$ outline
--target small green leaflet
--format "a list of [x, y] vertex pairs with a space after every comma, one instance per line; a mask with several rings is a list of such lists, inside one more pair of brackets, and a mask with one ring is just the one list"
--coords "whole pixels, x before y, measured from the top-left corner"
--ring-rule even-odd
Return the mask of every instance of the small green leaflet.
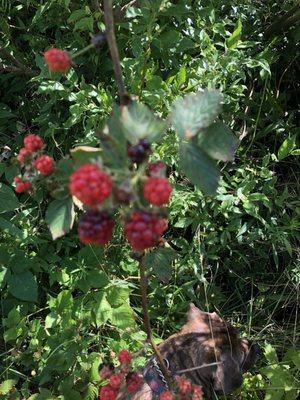
[[226, 44], [228, 48], [232, 48], [236, 47], [241, 37], [242, 33], [242, 23], [241, 19], [238, 19], [237, 23], [236, 23], [234, 32], [231, 35], [226, 41]]
[[172, 124], [179, 137], [182, 138], [190, 139], [199, 133], [200, 130], [209, 126], [215, 119], [221, 110], [221, 105], [222, 97], [219, 91], [213, 90], [205, 90], [201, 92], [190, 94], [179, 100], [174, 103], [171, 117]]
[[63, 199], [55, 200], [50, 203], [46, 211], [46, 216], [45, 218], [51, 232], [53, 240], [58, 238], [69, 232], [73, 225], [74, 221], [74, 207], [73, 203], [72, 198], [68, 197], [69, 198]]
[[179, 162], [181, 168], [194, 185], [202, 190], [205, 194], [210, 195], [215, 194], [217, 189], [220, 176], [219, 170], [215, 163], [200, 147], [195, 144], [191, 142], [192, 143], [182, 143], [180, 147], [180, 158]]

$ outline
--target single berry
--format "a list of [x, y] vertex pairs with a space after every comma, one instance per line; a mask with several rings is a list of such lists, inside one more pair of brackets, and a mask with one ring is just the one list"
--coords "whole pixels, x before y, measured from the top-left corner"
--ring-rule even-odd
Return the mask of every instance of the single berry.
[[147, 139], [141, 139], [138, 143], [137, 145], [133, 145], [128, 148], [127, 153], [128, 155], [131, 159], [133, 163], [141, 164], [150, 153], [151, 151], [150, 144]]
[[79, 222], [78, 227], [78, 235], [81, 242], [87, 244], [92, 244], [105, 245], [111, 240], [112, 236], [112, 232], [115, 224], [113, 220], [107, 211], [88, 210], [82, 217]]
[[14, 180], [16, 187], [15, 185], [15, 190], [17, 193], [21, 193], [26, 192], [31, 188], [31, 182], [29, 181], [25, 181], [23, 180], [19, 177], [15, 177]]
[[145, 183], [143, 188], [144, 198], [152, 204], [159, 206], [166, 204], [169, 200], [172, 192], [172, 188], [167, 178], [150, 176]]
[[176, 381], [178, 388], [179, 392], [184, 395], [185, 395], [189, 394], [192, 390], [192, 385], [190, 381], [190, 380], [187, 379], [179, 376], [176, 376]]
[[100, 377], [103, 379], [107, 379], [111, 377], [109, 376], [112, 376], [114, 369], [114, 368], [113, 364], [108, 364], [104, 363], [100, 365], [99, 369]]
[[118, 390], [120, 387], [123, 380], [123, 375], [119, 373], [120, 374], [115, 374], [110, 377], [109, 379], [109, 383], [112, 388], [116, 390]]
[[71, 59], [68, 53], [65, 51], [59, 49], [53, 48], [51, 48], [44, 53], [44, 59], [49, 68], [50, 71], [63, 73], [69, 70], [71, 66]]
[[146, 211], [140, 210], [136, 210], [131, 214], [130, 218], [126, 221], [125, 226], [125, 234], [126, 238], [132, 247], [134, 251], [141, 251], [145, 249], [150, 248], [154, 246], [158, 243], [161, 238], [161, 236], [167, 227], [167, 220], [155, 214], [150, 213]]
[[166, 166], [163, 161], [158, 161], [156, 162], [150, 163], [147, 168], [147, 175], [151, 176], [155, 176], [160, 177], [165, 176], [166, 170]]
[[81, 165], [70, 177], [69, 187], [71, 194], [78, 198], [84, 204], [89, 206], [93, 206], [101, 203], [110, 195], [112, 188], [112, 182], [108, 174], [102, 171], [97, 165], [92, 163]]
[[161, 393], [159, 397], [159, 400], [175, 400], [175, 398], [171, 392], [170, 391], [166, 391], [162, 393]]
[[128, 350], [124, 349], [122, 350], [121, 350], [118, 356], [119, 362], [122, 364], [130, 364], [132, 360], [132, 355]]
[[202, 387], [195, 385], [193, 385], [192, 388], [192, 400], [202, 400], [203, 398], [203, 393], [204, 395], [202, 388]]
[[102, 387], [99, 392], [99, 400], [115, 400], [117, 399], [118, 391], [114, 389], [113, 389], [109, 384]]
[[134, 372], [135, 373], [128, 374], [126, 378], [126, 386], [127, 390], [129, 393], [133, 393], [137, 391], [140, 387], [142, 382], [141, 376], [138, 373]]
[[17, 156], [17, 160], [22, 164], [31, 156], [32, 152], [29, 150], [25, 148], [21, 148], [19, 151], [19, 152]]
[[30, 150], [28, 151], [34, 152], [40, 150], [44, 145], [44, 143], [41, 137], [37, 135], [32, 134], [28, 134], [30, 135], [25, 136], [24, 141], [23, 141], [25, 149]]
[[35, 162], [35, 167], [41, 174], [42, 175], [47, 176], [53, 173], [55, 164], [53, 158], [49, 156], [45, 155], [42, 155], [38, 157]]

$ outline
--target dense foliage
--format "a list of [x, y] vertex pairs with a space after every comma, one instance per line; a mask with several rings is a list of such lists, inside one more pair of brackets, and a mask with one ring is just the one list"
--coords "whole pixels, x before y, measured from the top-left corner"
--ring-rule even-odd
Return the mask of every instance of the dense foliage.
[[[167, 164], [173, 186], [173, 196], [169, 207], [170, 223], [166, 235], [166, 248], [159, 253], [149, 253], [146, 265], [150, 274], [149, 302], [152, 326], [158, 341], [177, 330], [184, 321], [189, 302], [193, 301], [204, 309], [215, 310], [263, 346], [265, 355], [256, 371], [247, 374], [243, 387], [233, 398], [248, 399], [295, 399], [299, 391], [300, 363], [297, 303], [299, 299], [299, 253], [297, 248], [300, 206], [297, 196], [299, 181], [297, 174], [297, 107], [299, 92], [297, 77], [297, 53], [300, 31], [296, 24], [285, 27], [285, 32], [268, 29], [276, 19], [294, 6], [296, 1], [241, 1], [144, 0], [136, 2], [116, 1], [117, 37], [128, 91], [152, 108], [158, 116], [166, 118], [175, 99], [203, 88], [220, 89], [224, 96], [222, 118], [240, 140], [234, 163], [219, 162], [222, 176], [216, 197], [207, 197], [185, 178], [178, 165], [178, 140], [172, 129], [156, 147], [151, 159], [161, 159]], [[103, 12], [97, 1], [35, 0], [11, 1], [2, 0], [0, 20], [1, 33], [0, 44], [0, 162], [0, 278], [2, 319], [0, 345], [0, 399], [93, 399], [97, 397], [99, 382], [98, 366], [102, 360], [124, 347], [137, 352], [144, 342], [140, 296], [137, 284], [138, 266], [122, 236], [121, 227], [116, 227], [112, 243], [104, 249], [80, 244], [75, 231], [53, 242], [44, 217], [51, 198], [45, 188], [41, 188], [32, 196], [14, 194], [11, 186], [18, 169], [14, 159], [28, 131], [38, 133], [46, 143], [48, 151], [57, 161], [77, 145], [98, 146], [100, 132], [117, 96], [112, 66], [106, 44], [75, 58], [76, 65], [65, 75], [51, 73], [44, 63], [42, 53], [53, 45], [75, 53], [90, 43], [91, 36], [104, 29]], [[69, 176], [69, 162], [60, 165], [62, 181]], [[136, 365], [143, 365], [144, 358], [135, 359]]]

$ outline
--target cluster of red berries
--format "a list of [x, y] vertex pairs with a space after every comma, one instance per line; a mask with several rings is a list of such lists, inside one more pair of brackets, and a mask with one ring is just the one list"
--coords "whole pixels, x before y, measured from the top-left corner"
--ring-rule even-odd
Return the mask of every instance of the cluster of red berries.
[[[109, 174], [101, 169], [97, 164], [91, 163], [81, 165], [70, 177], [69, 184], [70, 193], [82, 202], [88, 209], [79, 222], [78, 230], [79, 238], [83, 243], [105, 245], [111, 240], [113, 229], [115, 224], [109, 211], [105, 210], [99, 210], [100, 205], [113, 194], [116, 201], [120, 203], [126, 204], [130, 203], [131, 194], [127, 187], [121, 185], [116, 191], [113, 187], [113, 181]], [[167, 229], [167, 220], [157, 211], [147, 211], [140, 209], [136, 209], [125, 219], [124, 228], [125, 236], [132, 247], [134, 251], [142, 251], [158, 244], [164, 231]], [[161, 162], [149, 164], [147, 171], [148, 175], [143, 186], [143, 191], [144, 199], [151, 204], [157, 206], [162, 206], [168, 203], [172, 192], [172, 188], [168, 180], [165, 176], [165, 165]]]
[[119, 354], [118, 358], [120, 363], [119, 371], [116, 371], [112, 364], [108, 364], [102, 365], [100, 372], [101, 379], [108, 380], [108, 383], [100, 388], [99, 393], [99, 400], [116, 400], [120, 393], [135, 393], [140, 387], [142, 383], [142, 379], [140, 375], [136, 372], [132, 371], [131, 363], [132, 361], [132, 354], [126, 350], [122, 350]]
[[41, 154], [41, 152], [44, 146], [44, 142], [40, 136], [32, 134], [28, 134], [24, 139], [23, 143], [24, 147], [20, 149], [20, 150], [17, 156], [17, 159], [21, 167], [25, 167], [25, 173], [23, 178], [19, 177], [18, 176], [14, 178], [15, 186], [15, 192], [20, 193], [27, 192], [32, 186], [32, 181], [37, 170], [42, 176], [48, 176], [53, 173], [55, 168], [55, 164], [53, 158], [47, 155]]
[[192, 400], [202, 400], [203, 398], [203, 392], [201, 387], [197, 385], [192, 384], [191, 381], [185, 378], [180, 376], [176, 376], [175, 380], [176, 392], [178, 395], [173, 394], [172, 392], [168, 390], [164, 392], [159, 396], [159, 400], [173, 400], [177, 399]]
[[[132, 360], [132, 354], [126, 350], [122, 350], [119, 354], [118, 359], [120, 363], [118, 370], [114, 368], [113, 364], [102, 364], [100, 367], [100, 377], [108, 382], [99, 389], [99, 400], [116, 400], [120, 394], [120, 398], [127, 398], [126, 394], [131, 394], [136, 392], [141, 388], [143, 381], [142, 376], [132, 370], [131, 364]], [[174, 382], [174, 392], [168, 390], [164, 392], [159, 396], [159, 400], [203, 400], [203, 392], [201, 387], [193, 384], [190, 380], [180, 376], [176, 376]]]
[[51, 48], [44, 53], [44, 59], [50, 71], [62, 73], [66, 72], [70, 69], [71, 65], [71, 58], [69, 54], [65, 51], [55, 48]]

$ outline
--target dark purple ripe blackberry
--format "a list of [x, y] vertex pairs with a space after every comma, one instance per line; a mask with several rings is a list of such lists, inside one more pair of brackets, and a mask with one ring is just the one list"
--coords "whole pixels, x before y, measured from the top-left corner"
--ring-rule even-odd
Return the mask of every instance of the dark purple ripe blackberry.
[[140, 164], [144, 161], [151, 151], [151, 147], [149, 141], [146, 139], [141, 139], [138, 143], [137, 145], [130, 146], [128, 149], [127, 153], [128, 155], [131, 159], [133, 163]]

